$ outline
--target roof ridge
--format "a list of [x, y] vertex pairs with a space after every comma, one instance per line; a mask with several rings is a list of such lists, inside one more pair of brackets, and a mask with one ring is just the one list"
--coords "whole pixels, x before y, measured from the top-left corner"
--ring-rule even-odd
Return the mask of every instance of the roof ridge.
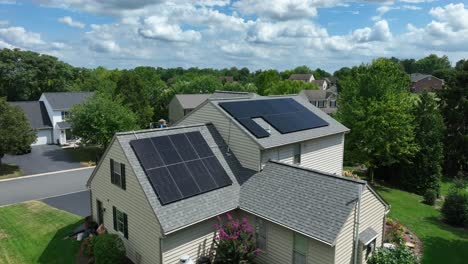
[[145, 129], [131, 131], [119, 132], [115, 133], [116, 136], [120, 136], [137, 134], [141, 134], [154, 132], [163, 131], [173, 130], [187, 128], [195, 127], [199, 127], [211, 125], [210, 123], [199, 123], [197, 124], [187, 125], [181, 126], [177, 126], [161, 128]]
[[271, 160], [268, 161], [268, 162], [286, 166], [297, 169], [307, 171], [316, 173], [320, 174], [324, 176], [331, 177], [347, 181], [349, 181], [360, 184], [364, 184], [367, 185], [367, 182], [363, 180], [354, 179], [326, 172], [314, 169], [304, 167], [291, 164], [279, 161]]
[[225, 93], [240, 94], [249, 94], [249, 92], [239, 91], [235, 91], [219, 90], [215, 90], [215, 94], [216, 92], [219, 93]]

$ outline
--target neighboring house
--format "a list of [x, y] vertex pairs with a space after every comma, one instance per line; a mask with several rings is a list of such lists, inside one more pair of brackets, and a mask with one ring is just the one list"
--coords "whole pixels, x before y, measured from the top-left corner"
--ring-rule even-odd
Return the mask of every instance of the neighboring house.
[[336, 86], [337, 84], [338, 78], [334, 76], [330, 76], [332, 77], [325, 77], [324, 80], [326, 80], [328, 84], [328, 86]]
[[291, 74], [291, 76], [287, 79], [292, 80], [298, 80], [310, 83], [315, 80], [313, 74]]
[[313, 105], [319, 108], [326, 113], [329, 114], [335, 113], [337, 110], [337, 94], [332, 91], [326, 90], [303, 90], [299, 93], [299, 97], [300, 96], [307, 100]]
[[412, 73], [414, 74], [410, 74], [411, 84], [411, 91], [415, 93], [420, 93], [423, 91], [433, 92], [433, 91], [442, 89], [442, 88], [444, 84], [444, 80], [438, 78], [431, 75], [418, 73]]
[[65, 119], [68, 117], [70, 108], [74, 105], [82, 103], [88, 98], [93, 95], [93, 92], [49, 92], [41, 94], [39, 101], [43, 103], [47, 111], [47, 113], [51, 121], [53, 130], [52, 137], [52, 143], [63, 145], [73, 140], [73, 136], [71, 132], [71, 124]]
[[44, 103], [39, 101], [24, 101], [22, 102], [10, 102], [11, 105], [19, 107], [25, 114], [31, 126], [36, 132], [37, 140], [31, 145], [36, 145], [53, 144], [53, 127], [46, 109]]
[[189, 255], [193, 261], [202, 256], [213, 256], [214, 225], [217, 217], [229, 212], [236, 218], [247, 218], [254, 228], [258, 247], [263, 251], [255, 261], [261, 264], [364, 263], [375, 247], [382, 246], [385, 216], [389, 207], [366, 182], [342, 177], [344, 134], [349, 130], [299, 96], [272, 97], [259, 97], [255, 99], [208, 99], [174, 126], [170, 128], [117, 133], [86, 184], [90, 188], [93, 219], [105, 225], [110, 233], [119, 234], [123, 239], [129, 258], [135, 263], [151, 263], [178, 264], [181, 256]]
[[207, 98], [228, 98], [235, 97], [233, 98], [242, 97], [253, 97], [255, 94], [245, 92], [225, 91], [216, 91], [212, 94], [178, 94], [173, 97], [169, 104], [169, 123], [172, 124], [178, 121], [204, 102]]
[[323, 80], [315, 80], [311, 82], [314, 83], [318, 86], [320, 90], [327, 90], [328, 88], [328, 83], [327, 81], [322, 79]]
[[230, 82], [234, 82], [234, 77], [232, 76], [220, 76], [219, 79], [220, 81], [226, 83]]

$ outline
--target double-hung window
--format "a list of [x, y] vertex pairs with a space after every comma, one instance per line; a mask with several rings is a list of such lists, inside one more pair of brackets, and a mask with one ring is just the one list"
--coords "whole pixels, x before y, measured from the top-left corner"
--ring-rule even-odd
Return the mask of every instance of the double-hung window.
[[110, 159], [111, 182], [112, 183], [118, 186], [124, 190], [126, 189], [126, 183], [125, 168], [125, 164], [114, 161], [116, 160]]
[[305, 236], [295, 233], [294, 236], [293, 258], [293, 264], [306, 264], [307, 262], [307, 254], [308, 244], [307, 239]]
[[256, 218], [255, 232], [256, 236], [256, 244], [257, 248], [263, 251], [263, 252], [266, 251], [267, 247], [267, 229], [265, 220], [264, 220], [260, 218]]
[[293, 159], [293, 163], [297, 165], [299, 165], [301, 162], [301, 145], [300, 143], [295, 145], [294, 144], [293, 156], [294, 154]]
[[119, 210], [115, 207], [113, 207], [113, 220], [114, 230], [115, 230], [122, 234], [126, 238], [128, 239], [128, 225], [127, 214]]

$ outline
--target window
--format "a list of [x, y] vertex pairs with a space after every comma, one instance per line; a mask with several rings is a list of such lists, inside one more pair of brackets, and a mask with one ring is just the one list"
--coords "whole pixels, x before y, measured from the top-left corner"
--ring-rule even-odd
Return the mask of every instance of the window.
[[256, 224], [255, 228], [257, 248], [263, 251], [266, 251], [267, 245], [267, 234], [266, 223], [263, 219], [259, 218], [256, 218]]
[[128, 239], [128, 226], [127, 215], [115, 207], [113, 207], [113, 216], [114, 230], [117, 231], [123, 235], [124, 235], [124, 237]]
[[365, 248], [366, 252], [365, 259], [367, 260], [368, 258], [372, 253], [375, 249], [376, 243], [376, 239], [373, 240], [373, 241], [368, 244]]
[[315, 106], [317, 106], [317, 101], [313, 100], [314, 101], [310, 101], [311, 104]]
[[307, 258], [308, 245], [306, 237], [295, 233], [294, 236], [293, 258], [293, 263], [296, 264], [306, 264]]
[[61, 114], [62, 120], [64, 120], [68, 118], [69, 117], [69, 113], [65, 111], [62, 111]]
[[296, 164], [300, 164], [301, 162], [301, 144], [298, 144], [294, 145], [294, 152], [293, 163]]
[[114, 184], [125, 190], [126, 188], [125, 166], [125, 164], [114, 161], [116, 160], [110, 159], [111, 180], [112, 181], [110, 182]]
[[330, 107], [335, 108], [336, 108], [336, 101], [335, 100], [331, 100], [330, 103]]
[[326, 101], [322, 100], [319, 100], [318, 103], [318, 107], [320, 108], [324, 108], [326, 105]]

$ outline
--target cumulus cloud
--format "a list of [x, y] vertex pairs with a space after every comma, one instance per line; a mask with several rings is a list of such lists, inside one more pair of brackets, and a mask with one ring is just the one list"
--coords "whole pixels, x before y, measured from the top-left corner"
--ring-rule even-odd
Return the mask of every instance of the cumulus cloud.
[[383, 41], [389, 41], [392, 36], [388, 23], [385, 19], [380, 21], [376, 22], [372, 28], [367, 27], [360, 29], [355, 30], [352, 34], [352, 37], [355, 41], [360, 42]]
[[65, 16], [58, 19], [59, 22], [67, 25], [71, 27], [74, 27], [83, 29], [85, 26], [85, 24], [81, 22], [74, 20], [69, 16]]
[[5, 20], [0, 20], [0, 26], [4, 26], [9, 25], [9, 21]]
[[449, 4], [444, 7], [437, 7], [430, 10], [430, 14], [450, 27], [455, 31], [463, 30], [468, 28], [468, 9], [465, 9], [464, 3], [458, 4]]
[[30, 32], [26, 31], [26, 29], [22, 27], [9, 27], [7, 28], [0, 28], [0, 40], [13, 46], [21, 47], [26, 48], [30, 48], [39, 45], [46, 44], [41, 38], [40, 33]]
[[152, 16], [145, 19], [142, 24], [138, 31], [140, 35], [146, 38], [156, 39], [165, 41], [176, 42], [193, 42], [198, 41], [202, 38], [200, 32], [193, 30], [188, 30], [184, 31], [179, 25], [169, 23], [168, 18], [156, 16]]
[[275, 43], [279, 44], [283, 43], [288, 40], [296, 41], [295, 38], [314, 38], [329, 37], [326, 29], [320, 27], [308, 21], [304, 20], [300, 20], [296, 21], [265, 22], [259, 21], [252, 25], [248, 31], [246, 40], [251, 42], [266, 43]]

